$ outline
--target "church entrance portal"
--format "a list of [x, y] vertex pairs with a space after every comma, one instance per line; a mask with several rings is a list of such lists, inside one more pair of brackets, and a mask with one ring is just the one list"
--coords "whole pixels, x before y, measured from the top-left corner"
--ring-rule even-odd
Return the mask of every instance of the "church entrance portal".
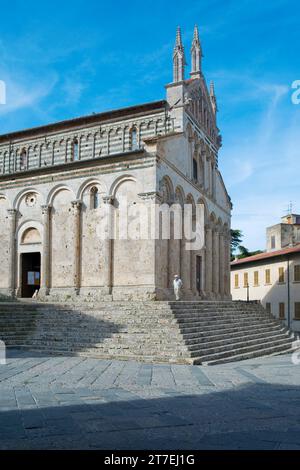
[[40, 289], [40, 277], [41, 257], [40, 253], [36, 252], [32, 253], [25, 253], [21, 254], [22, 284], [21, 296], [25, 298], [31, 298], [36, 290]]

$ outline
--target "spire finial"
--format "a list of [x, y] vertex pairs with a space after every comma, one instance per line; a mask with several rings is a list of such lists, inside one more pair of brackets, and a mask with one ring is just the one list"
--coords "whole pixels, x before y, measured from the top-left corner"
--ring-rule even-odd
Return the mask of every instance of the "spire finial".
[[185, 59], [184, 47], [182, 41], [180, 25], [179, 27], [178, 25], [176, 35], [176, 39], [173, 56], [173, 82], [179, 82], [184, 80], [184, 75], [186, 62]]
[[181, 29], [179, 25], [177, 28], [176, 37], [175, 47], [179, 47], [183, 48], [181, 33]]
[[215, 92], [214, 83], [215, 82], [211, 81], [210, 86], [210, 98], [214, 113], [215, 113], [215, 115], [218, 110], [216, 97]]
[[202, 50], [200, 41], [199, 36], [198, 26], [196, 24], [194, 28], [193, 40], [191, 50], [192, 66], [191, 71], [191, 75], [196, 77], [197, 79], [201, 74], [201, 68]]
[[193, 42], [196, 42], [200, 44], [199, 35], [198, 27], [195, 23], [194, 30]]

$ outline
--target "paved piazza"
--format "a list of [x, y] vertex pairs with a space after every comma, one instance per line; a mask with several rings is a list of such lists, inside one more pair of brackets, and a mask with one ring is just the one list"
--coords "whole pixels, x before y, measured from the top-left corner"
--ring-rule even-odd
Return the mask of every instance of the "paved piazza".
[[232, 364], [210, 367], [175, 365], [156, 365], [78, 357], [47, 356], [29, 352], [10, 351], [6, 365], [0, 365], [0, 449], [238, 449], [300, 449], [300, 366], [293, 365], [290, 355], [256, 359]]

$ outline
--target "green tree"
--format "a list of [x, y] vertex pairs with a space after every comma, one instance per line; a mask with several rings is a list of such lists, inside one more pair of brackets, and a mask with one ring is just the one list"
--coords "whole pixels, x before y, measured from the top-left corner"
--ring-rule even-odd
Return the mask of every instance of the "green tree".
[[237, 256], [238, 259], [242, 259], [248, 257], [253, 256], [257, 254], [264, 253], [260, 250], [259, 250], [252, 252], [242, 245], [241, 244], [241, 243], [243, 239], [243, 234], [241, 230], [237, 229], [232, 229], [231, 232], [231, 259], [234, 260], [236, 251], [237, 251], [238, 249], [239, 253]]
[[245, 247], [241, 245], [240, 244], [238, 248], [240, 253], [238, 256], [239, 259], [245, 258], [251, 256], [251, 252], [249, 252], [249, 250]]
[[237, 229], [231, 229], [231, 257], [233, 257], [234, 252], [237, 250], [241, 243], [243, 239], [243, 234], [241, 230]]

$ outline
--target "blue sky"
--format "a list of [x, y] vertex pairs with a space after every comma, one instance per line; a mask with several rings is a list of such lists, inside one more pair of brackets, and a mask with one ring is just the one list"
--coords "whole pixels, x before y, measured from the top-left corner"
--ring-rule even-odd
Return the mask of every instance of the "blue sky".
[[204, 53], [203, 68], [207, 81], [214, 80], [219, 104], [218, 123], [223, 136], [223, 147], [220, 153], [220, 168], [234, 205], [232, 226], [243, 230], [245, 237], [244, 244], [251, 249], [263, 249], [265, 245], [265, 227], [277, 223], [292, 200], [296, 212], [300, 213], [300, 106], [293, 105], [291, 99], [291, 85], [294, 80], [300, 80], [300, 34], [299, 27], [300, 5], [297, 1], [275, 0], [265, 2], [253, 0], [201, 0], [188, 2], [156, 0], [110, 2], [86, 0], [40, 2], [18, 1], [1, 2], [0, 59], [0, 79], [7, 82], [7, 105], [0, 107], [0, 133], [106, 110], [164, 98], [164, 85], [172, 80], [171, 58], [177, 24], [181, 25], [189, 64], [189, 51], [194, 23], [198, 24]]

